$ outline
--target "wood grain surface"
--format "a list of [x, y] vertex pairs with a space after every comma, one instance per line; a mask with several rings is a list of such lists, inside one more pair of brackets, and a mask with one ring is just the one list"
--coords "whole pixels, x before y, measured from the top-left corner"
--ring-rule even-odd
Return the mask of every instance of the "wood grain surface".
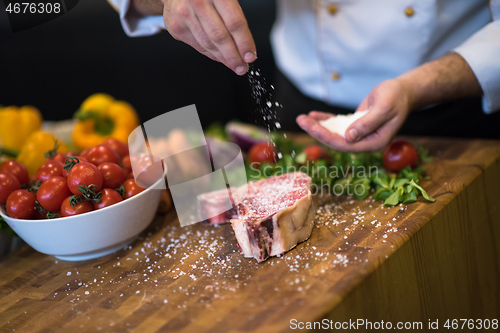
[[303, 322], [325, 319], [336, 321], [363, 318], [370, 320], [422, 320], [427, 328], [427, 321], [454, 316], [465, 318], [499, 318], [500, 199], [500, 142], [476, 140], [426, 139], [418, 140], [428, 147], [435, 159], [425, 167], [433, 179], [422, 184], [437, 201], [431, 204], [422, 199], [415, 203], [388, 208], [372, 200], [356, 201], [348, 197], [316, 197], [318, 212], [311, 238], [284, 255], [259, 264], [255, 260], [243, 258], [237, 251], [236, 241], [230, 225], [215, 227], [199, 224], [180, 228], [174, 212], [157, 216], [148, 229], [129, 247], [102, 258], [84, 262], [66, 262], [41, 254], [26, 246], [0, 260], [0, 332], [289, 332], [291, 319]]

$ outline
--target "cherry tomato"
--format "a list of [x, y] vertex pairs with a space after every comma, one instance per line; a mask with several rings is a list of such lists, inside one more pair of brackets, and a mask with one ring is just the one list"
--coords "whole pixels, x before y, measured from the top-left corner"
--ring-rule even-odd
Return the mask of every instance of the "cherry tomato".
[[82, 151], [79, 155], [83, 157], [87, 157], [86, 156], [92, 147], [88, 148], [87, 148]]
[[88, 161], [96, 166], [106, 162], [112, 162], [110, 163], [120, 164], [121, 159], [119, 153], [112, 148], [108, 146], [104, 145], [98, 145], [93, 147], [92, 147], [84, 157], [87, 158]]
[[97, 167], [103, 176], [103, 188], [110, 188], [114, 189], [119, 187], [125, 180], [125, 175], [122, 169], [119, 165], [112, 163], [108, 162], [101, 164]]
[[81, 155], [77, 152], [73, 151], [69, 151], [62, 154], [66, 157], [74, 156], [78, 156]]
[[101, 209], [115, 204], [119, 202], [123, 201], [123, 199], [119, 193], [113, 189], [107, 188], [103, 188], [105, 189], [102, 189], [101, 201], [98, 203], [93, 203], [93, 206], [95, 210]]
[[131, 163], [131, 159], [130, 155], [129, 155], [122, 157], [122, 166], [127, 168], [132, 169]]
[[258, 165], [265, 162], [270, 163], [276, 163], [276, 155], [273, 147], [270, 143], [262, 142], [256, 144], [252, 146], [249, 152], [249, 157], [250, 163], [255, 163]]
[[52, 212], [56, 212], [60, 210], [61, 205], [65, 198], [71, 195], [71, 193], [67, 186], [67, 182], [65, 178], [61, 176], [53, 177], [42, 183], [37, 192], [36, 198], [40, 205], [46, 210]]
[[306, 160], [309, 161], [315, 162], [321, 159], [325, 158], [326, 153], [324, 149], [318, 145], [312, 145], [303, 150], [303, 153], [307, 154], [306, 155]]
[[123, 184], [123, 185], [125, 189], [125, 199], [127, 199], [136, 195], [140, 193], [145, 190], [145, 189], [137, 185], [137, 184], [133, 178], [131, 179], [127, 179]]
[[386, 149], [383, 154], [383, 162], [386, 168], [391, 171], [397, 172], [403, 169], [408, 165], [414, 167], [418, 160], [418, 154], [416, 150], [412, 144], [407, 141], [402, 139], [399, 139], [392, 142]]
[[102, 143], [116, 150], [119, 154], [121, 158], [122, 158], [129, 155], [129, 149], [127, 143], [125, 143], [119, 140], [113, 138], [109, 138]]
[[16, 190], [10, 194], [7, 200], [6, 205], [6, 209], [9, 216], [13, 218], [20, 219], [28, 219], [32, 218], [35, 212], [36, 198], [34, 194], [26, 190]]
[[101, 173], [98, 168], [94, 165], [88, 162], [80, 162], [75, 165], [70, 171], [68, 175], [67, 181], [69, 189], [73, 194], [78, 195], [83, 195], [78, 189], [79, 186], [87, 186], [94, 185], [92, 190], [96, 193], [101, 190], [103, 182], [103, 177]]
[[132, 170], [131, 159], [130, 155], [129, 155], [122, 157], [122, 161], [121, 165], [125, 175], [127, 176]]
[[136, 181], [139, 186], [146, 188], [150, 186], [163, 177], [163, 172], [162, 163], [153, 161], [160, 159], [153, 157], [153, 159], [148, 155], [140, 158], [134, 166], [136, 173]]
[[12, 175], [17, 178], [17, 180], [21, 183], [19, 184], [24, 184], [28, 183], [30, 179], [29, 176], [28, 172], [25, 166], [22, 164], [14, 160], [10, 161], [6, 161], [1, 164], [0, 165], [0, 172], [10, 173]]
[[6, 202], [10, 194], [16, 190], [20, 190], [20, 183], [16, 177], [11, 174], [8, 173], [0, 172], [0, 205], [2, 205], [6, 204]]
[[66, 158], [64, 153], [58, 153], [53, 157], [47, 158], [46, 161], [56, 161], [64, 165]]
[[53, 177], [58, 176], [62, 176], [63, 167], [63, 163], [53, 160], [48, 160], [38, 169], [35, 176], [35, 180], [38, 181], [43, 181], [43, 182]]
[[[69, 196], [62, 202], [60, 210], [61, 216], [64, 217], [77, 215], [89, 212], [94, 210], [92, 202], [86, 200], [81, 196]], [[71, 206], [72, 201], [77, 201], [72, 205]]]
[[[77, 158], [79, 162], [88, 162], [86, 158], [81, 156], [73, 155], [71, 155], [71, 157], [75, 157]], [[69, 173], [68, 172], [67, 170], [63, 168], [62, 175], [63, 177], [67, 178]], [[70, 156], [66, 156], [65, 159], [68, 160], [66, 159]]]

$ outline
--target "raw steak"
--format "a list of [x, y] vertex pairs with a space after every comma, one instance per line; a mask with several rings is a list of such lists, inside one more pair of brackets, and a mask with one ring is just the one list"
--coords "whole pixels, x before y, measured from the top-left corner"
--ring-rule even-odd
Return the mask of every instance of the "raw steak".
[[236, 236], [240, 252], [246, 257], [253, 257], [260, 262], [265, 260], [270, 256], [276, 256], [291, 249], [301, 242], [309, 238], [312, 230], [315, 215], [310, 188], [312, 179], [304, 173], [296, 172], [273, 177], [248, 184], [248, 192], [245, 199], [237, 205], [238, 217], [231, 219], [232, 226]]
[[215, 225], [226, 223], [229, 223], [232, 218], [238, 218], [237, 209], [231, 196], [232, 209], [218, 215], [212, 216], [226, 207], [227, 198], [228, 194], [229, 196], [227, 188], [222, 190], [205, 193], [198, 196], [198, 215], [203, 222]]

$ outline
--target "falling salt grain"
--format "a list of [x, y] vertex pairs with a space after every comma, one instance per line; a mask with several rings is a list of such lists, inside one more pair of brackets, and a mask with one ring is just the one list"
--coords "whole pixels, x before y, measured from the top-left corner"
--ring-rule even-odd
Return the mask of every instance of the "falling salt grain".
[[67, 276], [70, 276], [72, 273], [71, 272], [67, 272]]

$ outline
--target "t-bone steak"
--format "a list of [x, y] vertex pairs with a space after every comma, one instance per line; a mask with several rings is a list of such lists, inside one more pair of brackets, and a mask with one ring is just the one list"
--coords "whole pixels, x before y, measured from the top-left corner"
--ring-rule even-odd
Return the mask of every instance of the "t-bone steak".
[[[311, 178], [302, 172], [295, 172], [248, 183], [246, 195], [243, 200], [237, 200], [236, 212], [234, 209], [209, 220], [213, 224], [230, 221], [237, 239], [239, 251], [246, 257], [252, 257], [261, 262], [265, 260], [270, 256], [274, 256], [284, 253], [309, 238], [312, 230], [315, 214], [311, 192]], [[215, 204], [221, 193], [213, 192], [199, 197], [199, 209], [209, 209], [210, 203]], [[234, 194], [238, 196], [241, 191], [236, 190]]]

